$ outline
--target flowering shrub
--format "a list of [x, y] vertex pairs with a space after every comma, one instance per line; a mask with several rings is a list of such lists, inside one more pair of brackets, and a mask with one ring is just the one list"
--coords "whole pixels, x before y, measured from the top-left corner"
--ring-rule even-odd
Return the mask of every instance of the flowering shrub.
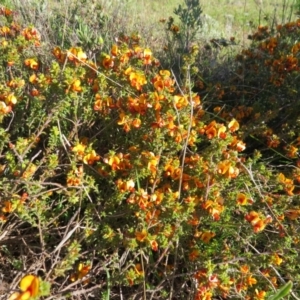
[[[48, 63], [38, 51], [42, 41], [34, 27], [22, 28], [13, 22], [13, 13], [3, 8], [1, 12], [7, 23], [1, 29], [1, 127], [0, 157], [1, 161], [1, 221], [9, 236], [18, 237], [18, 245], [3, 237], [8, 247], [0, 254], [11, 253], [19, 260], [25, 251], [27, 272], [40, 270], [44, 279], [52, 283], [50, 298], [86, 294], [88, 290], [99, 296], [110, 295], [113, 300], [121, 292], [128, 299], [135, 296], [147, 298], [171, 299], [173, 295], [183, 300], [189, 295], [194, 299], [231, 298], [264, 299], [289, 279], [294, 280], [294, 290], [299, 289], [298, 255], [299, 237], [297, 222], [300, 212], [297, 203], [296, 173], [285, 174], [264, 164], [258, 153], [250, 157], [242, 154], [248, 149], [243, 139], [243, 118], [223, 116], [223, 121], [205, 110], [199, 95], [193, 93], [190, 85], [179, 86], [170, 71], [162, 68], [150, 49], [143, 47], [139, 36], [121, 36], [108, 53], [103, 53], [93, 62], [79, 46], [66, 50], [56, 46], [51, 52], [52, 62]], [[15, 265], [8, 259], [6, 263], [6, 276], [11, 279]], [[29, 296], [38, 296], [36, 285]], [[27, 293], [29, 287], [21, 285], [22, 293]]]
[[[266, 26], [259, 26], [257, 31], [250, 37], [253, 41], [250, 48], [243, 50], [236, 58], [236, 68], [229, 80], [215, 87], [215, 96], [221, 104], [214, 108], [219, 117], [226, 119], [234, 117], [241, 123], [244, 138], [252, 136], [246, 140], [251, 148], [264, 148], [262, 144], [269, 149], [268, 154], [272, 153], [279, 160], [284, 157], [287, 162], [295, 162], [298, 156], [299, 136], [299, 102], [297, 97], [299, 82], [299, 46], [298, 38], [300, 27], [300, 20], [282, 25], [278, 25], [275, 33]], [[221, 105], [222, 100], [227, 106]], [[233, 104], [232, 99], [237, 99]]]

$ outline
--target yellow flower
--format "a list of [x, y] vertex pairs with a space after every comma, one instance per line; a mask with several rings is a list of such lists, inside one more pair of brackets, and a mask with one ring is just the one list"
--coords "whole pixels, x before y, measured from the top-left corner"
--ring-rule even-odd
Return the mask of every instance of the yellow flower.
[[286, 210], [284, 214], [287, 215], [285, 216], [291, 220], [295, 220], [299, 218], [300, 216], [300, 209], [289, 209], [287, 210]]
[[248, 198], [245, 194], [241, 193], [240, 192], [237, 196], [237, 204], [240, 205], [247, 205], [249, 203], [249, 199]]
[[17, 103], [17, 98], [13, 95], [15, 94], [9, 94], [6, 98], [6, 104], [11, 105], [13, 105]]
[[153, 240], [150, 240], [152, 241], [149, 241], [152, 249], [153, 251], [157, 251], [158, 249], [158, 245], [157, 241]]
[[174, 98], [174, 103], [176, 108], [179, 109], [186, 107], [189, 103], [186, 97], [181, 95], [175, 95]]
[[229, 130], [232, 132], [237, 131], [239, 128], [239, 124], [236, 119], [232, 119], [232, 120], [228, 125]]
[[144, 49], [144, 65], [150, 65], [151, 63], [152, 51], [149, 49]]
[[122, 179], [119, 179], [116, 181], [116, 185], [120, 192], [124, 193], [125, 192], [130, 192], [134, 191], [134, 188], [135, 184], [133, 180], [131, 179], [127, 181], [123, 181]]
[[85, 152], [86, 145], [82, 144], [83, 143], [78, 143], [77, 145], [72, 148], [72, 153], [73, 151], [76, 155], [80, 156], [84, 156], [84, 152]]
[[83, 163], [91, 165], [95, 163], [94, 162], [99, 160], [100, 158], [100, 156], [96, 154], [95, 150], [92, 150], [91, 152], [84, 156], [83, 161]]
[[132, 121], [132, 126], [136, 128], [139, 128], [140, 127], [142, 122], [141, 121], [139, 118], [137, 118]]
[[204, 243], [209, 243], [209, 242], [215, 235], [215, 233], [210, 231], [205, 231], [207, 232], [203, 232], [200, 238]]
[[83, 52], [81, 48], [77, 48], [73, 47], [69, 49], [68, 54], [68, 58], [71, 62], [72, 61], [77, 65], [81, 62], [79, 61], [83, 61], [83, 62], [87, 60], [87, 55]]
[[247, 277], [247, 282], [249, 286], [255, 285], [257, 282], [257, 280], [251, 276]]
[[111, 55], [113, 56], [117, 56], [118, 52], [118, 50], [119, 50], [117, 45], [116, 44], [112, 46], [111, 51]]
[[140, 72], [140, 73], [134, 71], [130, 72], [129, 77], [129, 78], [131, 86], [135, 88], [139, 91], [141, 90], [143, 85], [147, 84], [147, 82], [146, 78], [144, 74]]
[[144, 274], [142, 266], [140, 263], [135, 264], [135, 268], [134, 266], [135, 272], [136, 272], [138, 276], [143, 276]]
[[72, 91], [76, 92], [80, 92], [82, 91], [81, 82], [79, 79], [77, 79], [73, 81], [70, 87]]
[[147, 237], [148, 234], [146, 230], [144, 228], [142, 231], [138, 231], [135, 233], [136, 239], [140, 242], [144, 242]]
[[85, 265], [81, 263], [78, 266], [77, 271], [76, 273], [71, 275], [70, 278], [71, 281], [75, 281], [83, 278], [87, 275], [91, 268], [91, 266], [89, 265]]
[[222, 124], [218, 130], [218, 133], [217, 134], [218, 138], [225, 138], [226, 136], [226, 132], [225, 134], [226, 130], [226, 127], [223, 125]]
[[248, 265], [243, 265], [240, 267], [240, 271], [244, 274], [247, 274], [249, 271], [250, 270]]
[[9, 213], [13, 211], [12, 203], [9, 201], [4, 201], [4, 205], [2, 209], [2, 212], [7, 213]]
[[108, 69], [113, 67], [114, 65], [114, 60], [108, 55], [106, 55], [103, 59], [102, 63], [104, 67], [104, 68]]
[[197, 249], [193, 249], [189, 254], [189, 260], [191, 261], [195, 261], [200, 255], [200, 251]]
[[20, 288], [21, 292], [16, 292], [11, 295], [8, 300], [27, 300], [38, 295], [39, 293], [39, 278], [34, 275], [25, 275], [27, 276], [23, 277], [20, 283]]
[[34, 59], [26, 59], [24, 62], [25, 65], [31, 69], [36, 70], [39, 68], [38, 62]]
[[28, 178], [32, 176], [33, 176], [37, 169], [37, 166], [33, 164], [30, 164], [24, 172], [23, 171], [22, 178], [24, 179]]
[[274, 264], [279, 266], [283, 261], [284, 260], [280, 257], [279, 256], [277, 253], [274, 253], [273, 257], [272, 255], [272, 261]]
[[260, 300], [264, 300], [266, 295], [266, 292], [262, 290], [263, 291], [260, 291], [256, 289], [255, 290], [255, 295], [256, 293], [255, 299]]
[[288, 150], [287, 156], [291, 158], [293, 158], [297, 157], [298, 148], [293, 146], [289, 146], [287, 150]]
[[171, 76], [171, 74], [169, 70], [160, 70], [159, 73], [163, 78], [167, 78]]

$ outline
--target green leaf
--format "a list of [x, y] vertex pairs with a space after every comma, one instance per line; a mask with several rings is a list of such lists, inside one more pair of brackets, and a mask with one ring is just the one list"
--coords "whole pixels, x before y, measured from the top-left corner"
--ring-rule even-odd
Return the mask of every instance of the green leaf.
[[281, 299], [289, 294], [291, 290], [293, 285], [291, 281], [290, 281], [287, 283], [282, 287], [278, 290], [276, 294], [269, 297], [268, 300], [277, 300]]

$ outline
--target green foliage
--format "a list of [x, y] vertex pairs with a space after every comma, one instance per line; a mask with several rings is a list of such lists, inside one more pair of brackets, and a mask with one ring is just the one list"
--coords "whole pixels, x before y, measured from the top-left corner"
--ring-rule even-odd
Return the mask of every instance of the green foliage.
[[[169, 17], [166, 27], [166, 40], [167, 42], [164, 48], [166, 53], [165, 59], [168, 65], [174, 70], [176, 77], [180, 78], [182, 72], [186, 78], [186, 71], [194, 64], [194, 60], [198, 52], [198, 46], [196, 46], [196, 42], [202, 27], [202, 12], [199, 0], [185, 0], [185, 6], [180, 5], [174, 9], [175, 18]], [[192, 72], [194, 73], [198, 72], [198, 68]], [[189, 55], [191, 53], [194, 55]]]
[[268, 300], [278, 300], [283, 298], [284, 297], [288, 296], [291, 290], [293, 285], [292, 282], [289, 282], [287, 283], [278, 290], [275, 295], [269, 297]]
[[[187, 52], [190, 45], [192, 43], [195, 41], [197, 34], [201, 29], [202, 24], [201, 17], [202, 11], [199, 0], [185, 0], [185, 7], [179, 5], [178, 8], [174, 9], [174, 14], [179, 18], [180, 22], [180, 27], [178, 35], [181, 45], [183, 52]], [[172, 25], [169, 19], [169, 27], [171, 28]]]

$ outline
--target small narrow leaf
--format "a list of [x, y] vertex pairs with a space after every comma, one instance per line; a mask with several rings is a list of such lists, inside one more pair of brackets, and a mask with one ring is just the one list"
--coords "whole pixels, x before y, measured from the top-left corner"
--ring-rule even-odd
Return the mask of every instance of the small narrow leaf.
[[275, 295], [270, 296], [268, 299], [269, 300], [277, 300], [281, 299], [289, 294], [292, 288], [292, 284], [293, 285], [291, 281], [290, 281], [287, 283], [278, 290]]

